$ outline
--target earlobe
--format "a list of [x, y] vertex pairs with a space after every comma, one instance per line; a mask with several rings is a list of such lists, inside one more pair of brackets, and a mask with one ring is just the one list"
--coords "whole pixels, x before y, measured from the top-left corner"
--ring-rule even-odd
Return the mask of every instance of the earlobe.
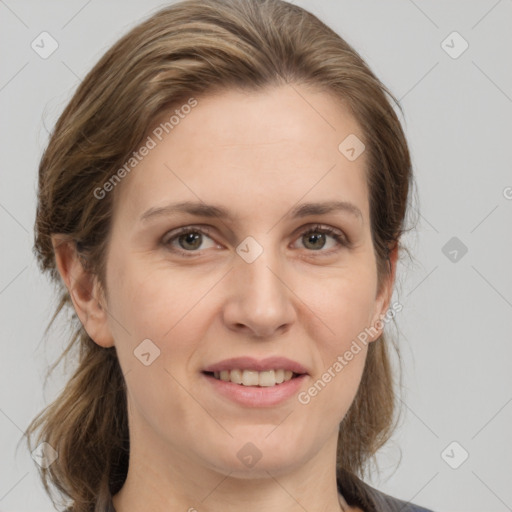
[[75, 310], [84, 328], [92, 339], [99, 345], [106, 348], [114, 345], [114, 341], [108, 325], [108, 315], [106, 307], [101, 303], [103, 296], [96, 276], [84, 268], [83, 259], [77, 252], [74, 241], [63, 235], [53, 234], [52, 236], [56, 265], [63, 281], [67, 288]]

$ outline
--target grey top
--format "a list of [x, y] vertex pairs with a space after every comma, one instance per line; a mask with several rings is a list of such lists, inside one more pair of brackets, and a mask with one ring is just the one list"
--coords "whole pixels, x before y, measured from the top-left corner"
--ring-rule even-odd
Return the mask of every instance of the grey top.
[[337, 477], [338, 489], [350, 506], [358, 507], [365, 512], [433, 512], [432, 510], [395, 498], [376, 489], [363, 481], [353, 474], [339, 470]]

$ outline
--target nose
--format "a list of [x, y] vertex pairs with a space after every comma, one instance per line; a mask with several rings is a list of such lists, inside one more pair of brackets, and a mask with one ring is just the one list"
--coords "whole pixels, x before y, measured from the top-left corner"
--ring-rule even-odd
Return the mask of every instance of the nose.
[[226, 326], [230, 329], [254, 338], [269, 338], [287, 332], [297, 317], [293, 302], [294, 297], [289, 279], [289, 273], [285, 272], [284, 265], [273, 252], [265, 248], [262, 254], [250, 264], [241, 258], [236, 257], [235, 266], [226, 285], [228, 293], [223, 310], [223, 320]]

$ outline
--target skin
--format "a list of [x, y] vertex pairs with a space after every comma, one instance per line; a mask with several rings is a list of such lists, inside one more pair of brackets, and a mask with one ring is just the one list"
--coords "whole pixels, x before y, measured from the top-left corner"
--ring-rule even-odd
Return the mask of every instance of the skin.
[[[302, 363], [310, 373], [300, 391], [308, 389], [364, 329], [374, 324], [387, 311], [393, 286], [396, 252], [391, 253], [393, 271], [378, 294], [376, 262], [371, 238], [365, 153], [351, 163], [337, 148], [350, 133], [363, 138], [361, 129], [345, 107], [328, 94], [297, 86], [282, 86], [255, 93], [229, 92], [198, 98], [198, 105], [118, 184], [107, 263], [106, 294], [95, 277], [85, 274], [71, 247], [54, 235], [57, 264], [84, 327], [95, 342], [104, 347], [115, 345], [127, 385], [131, 449], [129, 472], [124, 487], [112, 499], [117, 512], [185, 510], [212, 511], [338, 511], [343, 500], [336, 488], [335, 461], [338, 426], [353, 400], [362, 375], [367, 346], [306, 405], [299, 403], [296, 396], [275, 407], [247, 408], [218, 395], [200, 373], [205, 366], [230, 357], [283, 355]], [[181, 201], [197, 201], [226, 207], [233, 215], [232, 220], [173, 214], [142, 222], [138, 219], [147, 209]], [[297, 203], [347, 200], [361, 210], [361, 218], [342, 211], [291, 219], [287, 214]], [[338, 245], [331, 235], [310, 244], [302, 232], [316, 224], [341, 230], [352, 242], [351, 248]], [[185, 238], [168, 241], [177, 227], [210, 225], [195, 251]], [[235, 249], [249, 235], [263, 247], [263, 253], [252, 263], [245, 262]], [[160, 348], [160, 356], [147, 367], [132, 353], [145, 338]], [[261, 452], [261, 458], [252, 469], [241, 463], [236, 453], [249, 441]], [[179, 254], [179, 249], [193, 253], [190, 258]]]

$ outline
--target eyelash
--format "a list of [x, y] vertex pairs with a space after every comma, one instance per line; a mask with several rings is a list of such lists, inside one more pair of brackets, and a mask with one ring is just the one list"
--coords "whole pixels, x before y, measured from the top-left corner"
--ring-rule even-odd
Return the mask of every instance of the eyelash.
[[[316, 253], [320, 253], [324, 255], [329, 255], [340, 249], [340, 247], [350, 248], [352, 245], [349, 239], [341, 232], [329, 226], [314, 225], [301, 232], [299, 238], [316, 233], [324, 234], [332, 237], [338, 245], [339, 247], [325, 251], [321, 249], [317, 250], [310, 250], [307, 252]], [[188, 226], [186, 227], [180, 228], [169, 238], [167, 233], [162, 240], [162, 245], [171, 251], [182, 255], [186, 257], [194, 257], [201, 252], [200, 250], [190, 251], [186, 251], [182, 249], [172, 247], [171, 243], [179, 238], [180, 236], [192, 233], [205, 235], [211, 238], [210, 234], [211, 230], [205, 226]]]

